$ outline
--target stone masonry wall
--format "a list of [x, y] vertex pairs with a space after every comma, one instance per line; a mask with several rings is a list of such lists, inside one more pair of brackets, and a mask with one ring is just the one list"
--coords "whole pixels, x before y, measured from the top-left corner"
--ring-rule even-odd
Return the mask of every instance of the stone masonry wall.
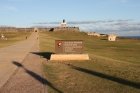
[[55, 29], [54, 27], [54, 32], [57, 31], [74, 31], [78, 32], [79, 31], [79, 27], [56, 27]]
[[[54, 28], [36, 28], [40, 31], [38, 32], [51, 31], [77, 31], [78, 32], [79, 31], [79, 27], [56, 27]], [[8, 27], [0, 27], [0, 32], [34, 32], [34, 28], [22, 28]]]
[[38, 28], [40, 33], [41, 32], [48, 31], [46, 32], [50, 31], [51, 28]]
[[33, 32], [33, 29], [35, 28], [20, 28], [8, 27], [1, 27], [0, 30], [0, 32]]

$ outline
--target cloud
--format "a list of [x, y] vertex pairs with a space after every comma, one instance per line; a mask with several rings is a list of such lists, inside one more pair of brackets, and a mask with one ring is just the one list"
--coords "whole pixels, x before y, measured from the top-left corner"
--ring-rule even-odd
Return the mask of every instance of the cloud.
[[[115, 20], [108, 19], [110, 20], [105, 20], [91, 21], [68, 21], [67, 24], [93, 24], [102, 23], [111, 22], [115, 22]], [[38, 23], [33, 23], [36, 24], [60, 24], [62, 22], [40, 22]]]
[[60, 24], [60, 22], [51, 22], [48, 24]]
[[60, 24], [62, 22], [40, 22], [38, 23], [32, 23], [35, 24]]
[[110, 20], [104, 20], [92, 21], [70, 21], [66, 23], [68, 24], [92, 24], [103, 23], [114, 22], [116, 20], [112, 20], [108, 19]]
[[119, 35], [123, 35], [124, 32], [124, 35], [133, 35], [131, 34], [136, 35], [140, 35], [140, 23], [132, 23], [122, 24], [116, 23], [114, 24], [102, 25], [98, 26], [100, 25], [89, 26], [85, 26], [80, 28], [81, 30], [93, 32], [97, 32], [107, 34], [114, 33]]
[[96, 21], [71, 21], [67, 22], [67, 24], [95, 24], [99, 22]]
[[136, 25], [140, 25], [140, 21], [139, 23], [136, 23]]
[[14, 27], [12, 26], [4, 25], [0, 25], [0, 27]]
[[50, 24], [47, 22], [40, 22], [38, 23], [32, 23], [35, 24]]
[[[108, 20], [103, 20], [87, 21], [68, 21], [67, 24], [69, 26], [77, 26], [81, 29], [80, 30], [84, 31], [97, 32], [107, 34], [114, 33], [118, 34], [116, 33], [122, 33], [120, 34], [124, 33], [126, 34], [129, 33], [130, 35], [130, 32], [133, 33], [131, 32], [136, 33], [134, 32], [138, 33], [138, 31], [140, 36], [140, 22], [136, 23], [134, 23], [130, 22], [134, 20], [132, 19], [124, 19], [114, 20], [110, 19]], [[34, 23], [37, 24], [55, 24], [59, 26], [61, 22], [42, 22], [38, 23]]]
[[31, 28], [36, 28], [34, 27], [41, 28], [54, 28], [56, 26], [47, 26], [37, 25], [33, 25], [35, 26], [31, 26]]
[[101, 25], [102, 24], [84, 25], [80, 26], [80, 30], [88, 32], [95, 32], [107, 34], [115, 33], [115, 34], [123, 36], [121, 35], [130, 35], [128, 36], [134, 35], [138, 36], [139, 35], [140, 37], [140, 22], [136, 23], [129, 22], [133, 20], [132, 18], [131, 20], [129, 19], [127, 20], [118, 20], [114, 21], [111, 23], [108, 22], [107, 24], [107, 22]]
[[[88, 21], [68, 21], [67, 24], [74, 24], [72, 25], [76, 24], [80, 24], [78, 25], [83, 24], [94, 24], [107, 23], [112, 23], [116, 21], [118, 21], [118, 24], [125, 24], [129, 21], [133, 21], [133, 19], [121, 20], [114, 20], [110, 19], [108, 20], [102, 20]], [[32, 23], [35, 24], [60, 24], [62, 22], [39, 22], [37, 23]]]
[[125, 20], [125, 22], [129, 21], [133, 21], [133, 19], [130, 19], [124, 20], [121, 19], [116, 21], [120, 22], [124, 22]]

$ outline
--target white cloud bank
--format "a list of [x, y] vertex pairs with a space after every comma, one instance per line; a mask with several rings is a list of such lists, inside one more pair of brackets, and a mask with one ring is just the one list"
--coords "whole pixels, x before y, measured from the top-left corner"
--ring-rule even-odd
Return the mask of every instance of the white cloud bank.
[[140, 36], [140, 23], [131, 23], [124, 22], [120, 22], [116, 23], [103, 25], [93, 25], [81, 27], [81, 31], [82, 29], [86, 31], [91, 31], [98, 32], [106, 34], [115, 33], [119, 35], [123, 35], [123, 36], [127, 35], [131, 36], [129, 35], [136, 35]]
[[[80, 30], [84, 31], [97, 32], [106, 34], [115, 33], [119, 35], [139, 35], [140, 37], [140, 21], [139, 23], [135, 23], [131, 22], [134, 20], [132, 19], [128, 19], [124, 20], [118, 19], [120, 20], [116, 20], [108, 19], [110, 20], [105, 20], [89, 21], [68, 21], [67, 24], [69, 26], [79, 26], [80, 28]], [[33, 23], [36, 24], [47, 24], [51, 25], [49, 24], [53, 25], [51, 24], [57, 25], [59, 26], [61, 22], [41, 22], [39, 23]]]

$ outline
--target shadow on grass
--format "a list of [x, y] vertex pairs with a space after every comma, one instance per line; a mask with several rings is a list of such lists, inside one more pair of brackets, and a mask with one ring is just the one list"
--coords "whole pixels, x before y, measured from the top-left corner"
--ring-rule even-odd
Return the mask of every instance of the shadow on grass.
[[68, 66], [73, 69], [87, 73], [92, 75], [97, 76], [101, 78], [107, 79], [115, 82], [129, 86], [139, 89], [140, 89], [140, 83], [135, 83], [124, 79], [111, 76], [98, 72], [93, 71], [83, 68], [71, 65], [70, 63]]
[[109, 39], [99, 39], [102, 40], [107, 41]]
[[51, 55], [55, 53], [51, 52], [32, 52], [30, 53], [35, 54], [43, 57], [47, 59], [48, 60], [50, 60]]
[[64, 93], [62, 92], [56, 88], [48, 81], [42, 77], [38, 75], [32, 71], [29, 70], [24, 67], [21, 63], [13, 61], [13, 64], [19, 67], [24, 69], [26, 72], [27, 73], [31, 76], [37, 80], [41, 83], [45, 85], [47, 85], [51, 87], [53, 89], [59, 93]]

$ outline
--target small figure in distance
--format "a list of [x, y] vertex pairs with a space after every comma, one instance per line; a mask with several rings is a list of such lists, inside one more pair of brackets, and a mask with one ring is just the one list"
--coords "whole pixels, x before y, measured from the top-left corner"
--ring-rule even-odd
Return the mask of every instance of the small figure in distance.
[[27, 35], [26, 38], [27, 40]]

